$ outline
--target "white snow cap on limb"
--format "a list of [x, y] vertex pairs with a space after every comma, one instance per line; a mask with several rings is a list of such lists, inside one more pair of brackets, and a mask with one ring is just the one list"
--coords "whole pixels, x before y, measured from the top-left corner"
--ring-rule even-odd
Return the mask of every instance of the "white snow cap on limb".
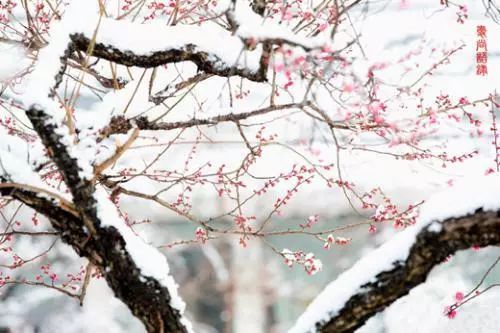
[[55, 77], [61, 67], [61, 58], [68, 47], [70, 40], [70, 34], [76, 32], [91, 31], [91, 34], [97, 28], [99, 17], [98, 1], [73, 0], [67, 7], [61, 20], [52, 24], [50, 32], [49, 44], [39, 52], [33, 72], [29, 75], [28, 80], [29, 80], [22, 98], [26, 108], [30, 107], [34, 104], [41, 106], [57, 120], [62, 120], [66, 114], [59, 109], [59, 104], [48, 97], [55, 82]]
[[[217, 57], [222, 63], [216, 62], [215, 66], [232, 66], [257, 71], [260, 66], [260, 51], [241, 53], [245, 48], [243, 41], [237, 36], [232, 35], [229, 31], [209, 22], [203, 26], [189, 25], [167, 26], [161, 22], [152, 22], [144, 24], [104, 17], [100, 17], [98, 1], [80, 0], [73, 0], [66, 9], [61, 21], [55, 23], [51, 26], [49, 45], [40, 51], [36, 68], [30, 76], [29, 83], [23, 98], [26, 107], [37, 104], [47, 109], [58, 104], [47, 98], [54, 81], [54, 77], [58, 72], [61, 66], [60, 56], [63, 56], [70, 42], [70, 34], [79, 33], [90, 39], [96, 34], [97, 41], [105, 45], [109, 45], [124, 51], [129, 51], [137, 55], [149, 55], [155, 52], [180, 49], [189, 45], [196, 51], [206, 52], [215, 61]], [[224, 47], [220, 48], [220, 42], [224, 40]], [[63, 117], [64, 113], [58, 112], [59, 118]]]
[[83, 155], [73, 143], [73, 140], [68, 128], [62, 125], [67, 114], [56, 101], [48, 96], [55, 85], [55, 78], [61, 67], [61, 58], [64, 54], [70, 42], [70, 33], [81, 30], [85, 27], [95, 29], [99, 20], [97, 1], [74, 0], [68, 7], [61, 21], [54, 23], [50, 32], [49, 45], [41, 50], [38, 55], [34, 70], [29, 76], [25, 92], [22, 96], [22, 101], [26, 109], [36, 106], [38, 108], [43, 109], [45, 113], [51, 117], [52, 124], [56, 125], [55, 132], [60, 135], [69, 153], [78, 163], [80, 170], [80, 177], [86, 179], [91, 179], [93, 176], [93, 169], [89, 161], [82, 157]]
[[[6, 129], [0, 126], [0, 176], [3, 176], [7, 181], [11, 181], [20, 184], [28, 184], [47, 193], [53, 193], [62, 198], [67, 200], [71, 200], [71, 195], [51, 187], [41, 179], [39, 174], [33, 171], [34, 166], [33, 161], [44, 161], [44, 155], [43, 148], [38, 142], [28, 143], [22, 139], [8, 133]], [[54, 199], [51, 197], [41, 193], [37, 194], [48, 199]]]
[[136, 265], [140, 270], [142, 275], [154, 278], [163, 286], [167, 288], [171, 298], [170, 305], [181, 313], [181, 322], [189, 332], [193, 332], [192, 325], [183, 314], [186, 306], [184, 302], [178, 294], [178, 286], [169, 272], [169, 266], [166, 258], [161, 252], [151, 245], [147, 244], [139, 237], [127, 226], [119, 215], [117, 209], [108, 197], [107, 193], [101, 188], [97, 188], [94, 196], [97, 202], [97, 213], [102, 226], [111, 226], [117, 229], [125, 242], [127, 251]]
[[[34, 106], [40, 108], [50, 117], [50, 121], [55, 127], [57, 134], [61, 136], [60, 141], [65, 145], [65, 149], [76, 159], [79, 167], [83, 170], [79, 175], [83, 179], [90, 179], [94, 176], [91, 163], [73, 142], [67, 127], [63, 125], [65, 113], [54, 100], [49, 97], [50, 91], [54, 84], [54, 79], [61, 66], [60, 57], [64, 55], [70, 41], [69, 36], [72, 32], [79, 32], [91, 37], [98, 25], [99, 20], [97, 1], [73, 0], [60, 22], [56, 23], [52, 30], [49, 45], [40, 52], [36, 66], [30, 78], [24, 103], [26, 108]], [[192, 324], [182, 315], [185, 309], [185, 305], [178, 295], [176, 282], [169, 274], [169, 267], [165, 257], [154, 247], [142, 241], [125, 223], [118, 213], [116, 208], [102, 188], [97, 188], [94, 197], [96, 204], [97, 214], [102, 226], [114, 226], [125, 240], [127, 252], [140, 270], [142, 275], [151, 277], [157, 280], [161, 285], [167, 289], [171, 297], [170, 305], [181, 313], [180, 321], [186, 328], [188, 332], [192, 332]], [[118, 30], [108, 31], [119, 37], [122, 33]]]
[[275, 39], [279, 39], [293, 43], [302, 46], [306, 48], [313, 49], [330, 46], [330, 42], [328, 37], [324, 32], [315, 37], [307, 37], [293, 32], [291, 28], [284, 25], [273, 22], [268, 18], [264, 18], [253, 11], [247, 1], [236, 0], [234, 7], [234, 17], [238, 24], [237, 35], [243, 38], [253, 38], [256, 40]]
[[381, 272], [393, 269], [396, 262], [406, 260], [419, 232], [424, 228], [430, 226], [429, 230], [436, 232], [441, 231], [441, 225], [436, 221], [442, 221], [450, 218], [465, 216], [473, 213], [480, 208], [486, 211], [495, 211], [500, 209], [500, 175], [494, 175], [468, 178], [452, 187], [433, 196], [425, 202], [421, 209], [417, 223], [401, 232], [380, 247], [361, 259], [350, 269], [340, 275], [337, 279], [333, 281], [315, 298], [288, 333], [297, 333], [316, 332], [315, 324], [327, 321], [338, 313], [352, 296], [360, 291], [363, 285], [375, 281], [375, 277]]

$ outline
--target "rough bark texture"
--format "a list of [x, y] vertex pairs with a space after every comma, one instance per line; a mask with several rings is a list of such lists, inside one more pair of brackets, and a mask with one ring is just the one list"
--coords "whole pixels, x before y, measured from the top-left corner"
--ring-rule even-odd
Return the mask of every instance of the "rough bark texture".
[[363, 286], [362, 291], [352, 296], [342, 309], [327, 322], [323, 323], [317, 323], [316, 327], [320, 332], [341, 333], [353, 332], [362, 326], [370, 317], [383, 310], [398, 299], [408, 294], [411, 289], [426, 281], [426, 279], [433, 267], [442, 263], [446, 257], [460, 250], [468, 249], [475, 245], [481, 246], [500, 245], [500, 212], [485, 212], [479, 209], [474, 214], [458, 218], [451, 218], [441, 222], [442, 230], [437, 233], [430, 231], [426, 228], [420, 232], [414, 244], [406, 261], [398, 262], [392, 270], [383, 272], [375, 277], [375, 282], [369, 283]]
[[[170, 295], [167, 289], [156, 280], [141, 274], [140, 270], [126, 249], [124, 240], [116, 228], [103, 226], [97, 215], [93, 183], [80, 177], [77, 161], [71, 157], [63, 139], [45, 111], [36, 107], [31, 107], [27, 114], [34, 127], [61, 173], [72, 194], [78, 214], [66, 210], [55, 202], [47, 199], [33, 192], [16, 188], [0, 188], [0, 194], [13, 197], [48, 217], [56, 231], [60, 232], [62, 240], [73, 247], [79, 255], [85, 257], [99, 268], [116, 296], [126, 304], [135, 316], [143, 322], [148, 332], [186, 332], [186, 328], [181, 324], [179, 311], [170, 306]], [[442, 221], [443, 230], [436, 234], [425, 229], [421, 232], [406, 261], [397, 263], [394, 269], [377, 275], [376, 282], [365, 285], [362, 292], [352, 296], [343, 309], [336, 314], [326, 323], [318, 323], [317, 328], [323, 332], [353, 332], [364, 324], [369, 318], [409, 292], [414, 287], [425, 281], [432, 268], [440, 263], [449, 255], [459, 250], [469, 248], [473, 245], [483, 246], [500, 244], [500, 219], [498, 213], [477, 211], [474, 215]], [[196, 45], [188, 44], [178, 48], [140, 55], [98, 42], [93, 47], [93, 56], [127, 66], [150, 68], [175, 62], [190, 61], [197, 65], [199, 70], [207, 73], [226, 77], [236, 75], [258, 82], [266, 81], [269, 56], [272, 50], [272, 41], [263, 42], [263, 52], [258, 72], [226, 64], [213, 55], [197, 50]], [[134, 123], [124, 118], [114, 118], [104, 135], [125, 132], [133, 127], [145, 129], [169, 129], [211, 124], [216, 122], [242, 120], [232, 114], [208, 119], [169, 124], [154, 124], [143, 118], [136, 119]], [[64, 74], [66, 59], [75, 51], [87, 52], [91, 41], [79, 33], [70, 35], [71, 42], [62, 59], [62, 67], [56, 78], [56, 89]], [[263, 15], [266, 7], [266, 0], [254, 0], [252, 7], [256, 13]]]
[[[259, 82], [266, 82], [267, 66], [261, 66], [258, 71], [253, 71], [249, 69], [235, 66], [226, 63], [214, 55], [197, 50], [196, 45], [190, 44], [185, 45], [181, 48], [162, 51], [152, 52], [147, 55], [139, 55], [127, 50], [121, 50], [111, 45], [106, 45], [97, 41], [93, 48], [92, 55], [98, 58], [106, 59], [115, 63], [127, 66], [133, 66], [145, 68], [153, 68], [170, 63], [186, 61], [190, 61], [197, 65], [199, 71], [225, 77], [236, 76], [240, 76], [252, 81]], [[90, 39], [79, 33], [70, 35], [74, 49], [84, 52], [88, 50], [90, 43]]]
[[[71, 156], [66, 141], [59, 133], [58, 129], [47, 112], [36, 105], [30, 107], [26, 113], [52, 159], [63, 176], [65, 182], [73, 197], [73, 203], [77, 213], [60, 207], [57, 201], [44, 198], [32, 191], [5, 187], [0, 188], [0, 195], [10, 196], [24, 203], [47, 217], [64, 242], [72, 246], [79, 255], [85, 257], [99, 268], [115, 295], [125, 303], [136, 317], [143, 322], [148, 332], [188, 332], [181, 322], [181, 313], [170, 306], [171, 297], [167, 288], [155, 279], [142, 275], [138, 266], [127, 251], [124, 239], [116, 228], [102, 225], [96, 210], [95, 187], [92, 181], [82, 178], [77, 160]], [[95, 45], [83, 34], [76, 33], [70, 35], [71, 41], [61, 59], [61, 68], [55, 76], [55, 81], [49, 97], [53, 97], [54, 93], [61, 82], [67, 66], [67, 59], [76, 51], [87, 52], [92, 43], [92, 55], [121, 65], [152, 68], [174, 62], [191, 61], [203, 72], [226, 77], [237, 75], [256, 82], [266, 81], [268, 51], [262, 56], [261, 67], [256, 71], [226, 63], [215, 56], [198, 50], [196, 45], [188, 44], [178, 48], [141, 55], [96, 41]], [[118, 129], [114, 128], [116, 132], [130, 128], [132, 124], [123, 118]], [[139, 119], [133, 126], [151, 126], [146, 119]]]
[[142, 275], [140, 270], [126, 249], [125, 242], [120, 233], [113, 227], [103, 227], [97, 215], [96, 202], [94, 195], [94, 186], [90, 181], [82, 179], [79, 175], [79, 167], [76, 160], [70, 155], [62, 137], [58, 134], [54, 125], [50, 121], [50, 117], [42, 110], [32, 106], [27, 113], [29, 118], [53, 160], [63, 175], [65, 181], [73, 196], [73, 202], [78, 212], [78, 216], [70, 213], [46, 199], [40, 198], [34, 193], [26, 191], [3, 189], [2, 194], [7, 194], [23, 202], [48, 217], [55, 229], [60, 232], [62, 240], [72, 246], [79, 255], [85, 257], [100, 269], [114, 294], [126, 304], [135, 316], [143, 322], [148, 332], [187, 332], [186, 328], [181, 324], [181, 316], [178, 310], [171, 307], [169, 291], [156, 280], [150, 277]]

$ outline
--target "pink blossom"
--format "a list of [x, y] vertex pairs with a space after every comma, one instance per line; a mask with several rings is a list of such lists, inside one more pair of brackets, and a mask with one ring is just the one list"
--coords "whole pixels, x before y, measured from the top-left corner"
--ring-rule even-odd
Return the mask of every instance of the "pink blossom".
[[342, 86], [342, 91], [346, 93], [350, 93], [354, 91], [355, 89], [354, 85], [351, 83], [344, 83], [343, 88]]
[[195, 232], [195, 237], [197, 241], [203, 244], [205, 244], [208, 239], [208, 235], [207, 231], [203, 228], [202, 227], [198, 227]]
[[448, 306], [446, 306], [444, 310], [444, 314], [450, 319], [454, 319], [457, 313], [456, 310], [452, 309], [452, 307]]
[[310, 228], [319, 221], [319, 216], [317, 213], [316, 215], [312, 215], [308, 217], [307, 222], [306, 224], [300, 224], [300, 227], [303, 228]]

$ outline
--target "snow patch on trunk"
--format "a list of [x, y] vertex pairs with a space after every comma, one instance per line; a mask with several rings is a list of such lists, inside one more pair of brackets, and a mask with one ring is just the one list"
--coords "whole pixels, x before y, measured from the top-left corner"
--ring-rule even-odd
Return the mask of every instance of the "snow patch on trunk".
[[422, 207], [417, 223], [401, 232], [377, 249], [361, 259], [350, 269], [339, 276], [336, 280], [332, 282], [315, 298], [288, 333], [295, 333], [316, 332], [315, 323], [324, 322], [335, 316], [352, 296], [360, 291], [362, 286], [373, 281], [379, 273], [393, 269], [395, 263], [406, 260], [419, 232], [427, 226], [429, 231], [438, 232], [442, 229], [438, 222], [451, 218], [469, 215], [481, 208], [485, 211], [500, 210], [500, 176], [496, 175], [477, 177], [468, 178], [452, 187], [431, 197]]

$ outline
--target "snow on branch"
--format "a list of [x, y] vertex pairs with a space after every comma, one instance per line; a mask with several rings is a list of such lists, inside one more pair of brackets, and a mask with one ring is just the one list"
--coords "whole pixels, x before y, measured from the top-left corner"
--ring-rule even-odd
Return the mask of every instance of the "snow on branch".
[[[62, 67], [58, 60], [63, 59], [62, 68], [59, 72], [59, 81], [65, 69], [65, 61], [75, 51], [90, 52], [92, 56], [108, 60], [123, 65], [150, 68], [176, 62], [191, 61], [197, 66], [199, 71], [226, 77], [237, 75], [258, 82], [266, 81], [270, 44], [287, 44], [300, 47], [305, 50], [320, 49], [330, 49], [329, 39], [324, 33], [314, 37], [301, 36], [285, 26], [267, 21], [253, 10], [249, 2], [239, 0], [219, 6], [221, 14], [225, 14], [230, 26], [229, 30], [214, 23], [208, 22], [202, 26], [194, 25], [186, 25], [166, 26], [160, 22], [153, 22], [142, 24], [100, 16], [97, 2], [73, 2], [64, 15], [62, 21], [54, 25], [51, 30], [51, 53], [43, 49], [39, 58], [50, 57], [54, 60], [43, 73], [53, 73], [53, 66]], [[223, 47], [219, 41], [224, 41]]]
[[[111, 19], [103, 19], [99, 27], [96, 42], [92, 52], [93, 56], [111, 61], [121, 65], [151, 68], [175, 62], [190, 61], [196, 64], [199, 70], [221, 76], [229, 76], [238, 75], [254, 81], [265, 81], [266, 70], [260, 68], [260, 50], [245, 52], [245, 45], [240, 38], [219, 27], [208, 25], [202, 27], [179, 25], [181, 26], [166, 27], [158, 23], [140, 24], [118, 21]], [[71, 33], [70, 37], [74, 48], [81, 51], [86, 52], [91, 44], [93, 30], [83, 30]], [[224, 48], [220, 44], [220, 40], [224, 40]]]
[[[27, 115], [61, 173], [73, 197], [73, 201], [79, 215], [63, 224], [51, 218], [52, 225], [64, 235], [63, 240], [72, 246], [81, 255], [86, 257], [101, 270], [108, 283], [115, 293], [145, 325], [149, 332], [157, 331], [186, 332], [190, 331], [190, 324], [182, 315], [185, 304], [177, 297], [177, 287], [170, 276], [166, 258], [154, 248], [137, 238], [120, 218], [115, 208], [106, 194], [98, 191], [92, 181], [82, 176], [80, 164], [89, 162], [73, 158], [69, 151], [72, 147], [69, 138], [64, 136], [61, 129], [44, 109], [33, 106], [27, 111]], [[38, 211], [43, 213], [52, 209], [39, 207]]]
[[327, 34], [320, 34], [315, 37], [308, 37], [302, 36], [293, 32], [289, 28], [271, 21], [258, 14], [258, 9], [250, 7], [247, 2], [239, 0], [233, 0], [227, 12], [228, 19], [236, 27], [236, 35], [245, 40], [251, 40], [255, 43], [260, 42], [266, 42], [276, 44], [287, 44], [300, 47], [307, 51], [314, 49], [319, 49], [329, 46], [329, 40]]
[[11, 196], [25, 203], [48, 217], [55, 229], [60, 232], [64, 241], [73, 247], [78, 254], [85, 257], [94, 265], [99, 268], [116, 296], [126, 304], [135, 316], [141, 320], [149, 332], [191, 332], [191, 324], [183, 316], [185, 306], [177, 294], [177, 286], [169, 274], [169, 267], [165, 257], [155, 248], [145, 243], [133, 233], [121, 218], [104, 190], [97, 188], [93, 180], [93, 170], [90, 162], [74, 143], [74, 138], [66, 122], [65, 112], [51, 99], [55, 93], [52, 82], [60, 74], [60, 58], [67, 54], [68, 33], [65, 28], [72, 25], [85, 10], [84, 1], [75, 1], [54, 31], [49, 45], [40, 52], [38, 61], [30, 79], [29, 94], [24, 101], [27, 115], [52, 160], [57, 166], [73, 198], [72, 212], [54, 207], [51, 201], [39, 197], [30, 189], [19, 191], [11, 186], [2, 188], [1, 194]]
[[457, 251], [479, 246], [500, 245], [500, 177], [492, 176], [466, 181], [432, 197], [421, 209], [419, 220], [415, 225], [398, 234], [389, 241], [357, 262], [352, 268], [342, 274], [325, 288], [306, 309], [289, 333], [319, 332], [353, 332], [362, 326], [368, 319], [408, 293], [411, 289], [424, 282], [433, 267], [440, 264], [450, 255]]
[[[237, 75], [258, 82], [265, 81], [267, 72], [266, 51], [260, 46], [251, 45], [260, 43], [287, 44], [301, 47], [306, 50], [320, 49], [328, 45], [327, 39], [320, 37], [310, 38], [300, 36], [279, 25], [265, 22], [262, 17], [254, 13], [246, 3], [238, 1], [233, 9], [229, 9], [227, 15], [233, 19], [236, 25], [234, 33], [213, 24], [206, 24], [201, 27], [192, 25], [166, 26], [160, 23], [139, 24], [105, 18], [101, 20], [92, 50], [93, 56], [111, 61], [123, 65], [150, 68], [175, 62], [188, 61], [195, 63], [200, 71], [221, 76], [232, 76]], [[86, 52], [91, 44], [95, 26], [91, 25], [75, 29], [69, 34], [74, 49]], [[224, 47], [220, 45], [220, 40], [224, 40]]]

